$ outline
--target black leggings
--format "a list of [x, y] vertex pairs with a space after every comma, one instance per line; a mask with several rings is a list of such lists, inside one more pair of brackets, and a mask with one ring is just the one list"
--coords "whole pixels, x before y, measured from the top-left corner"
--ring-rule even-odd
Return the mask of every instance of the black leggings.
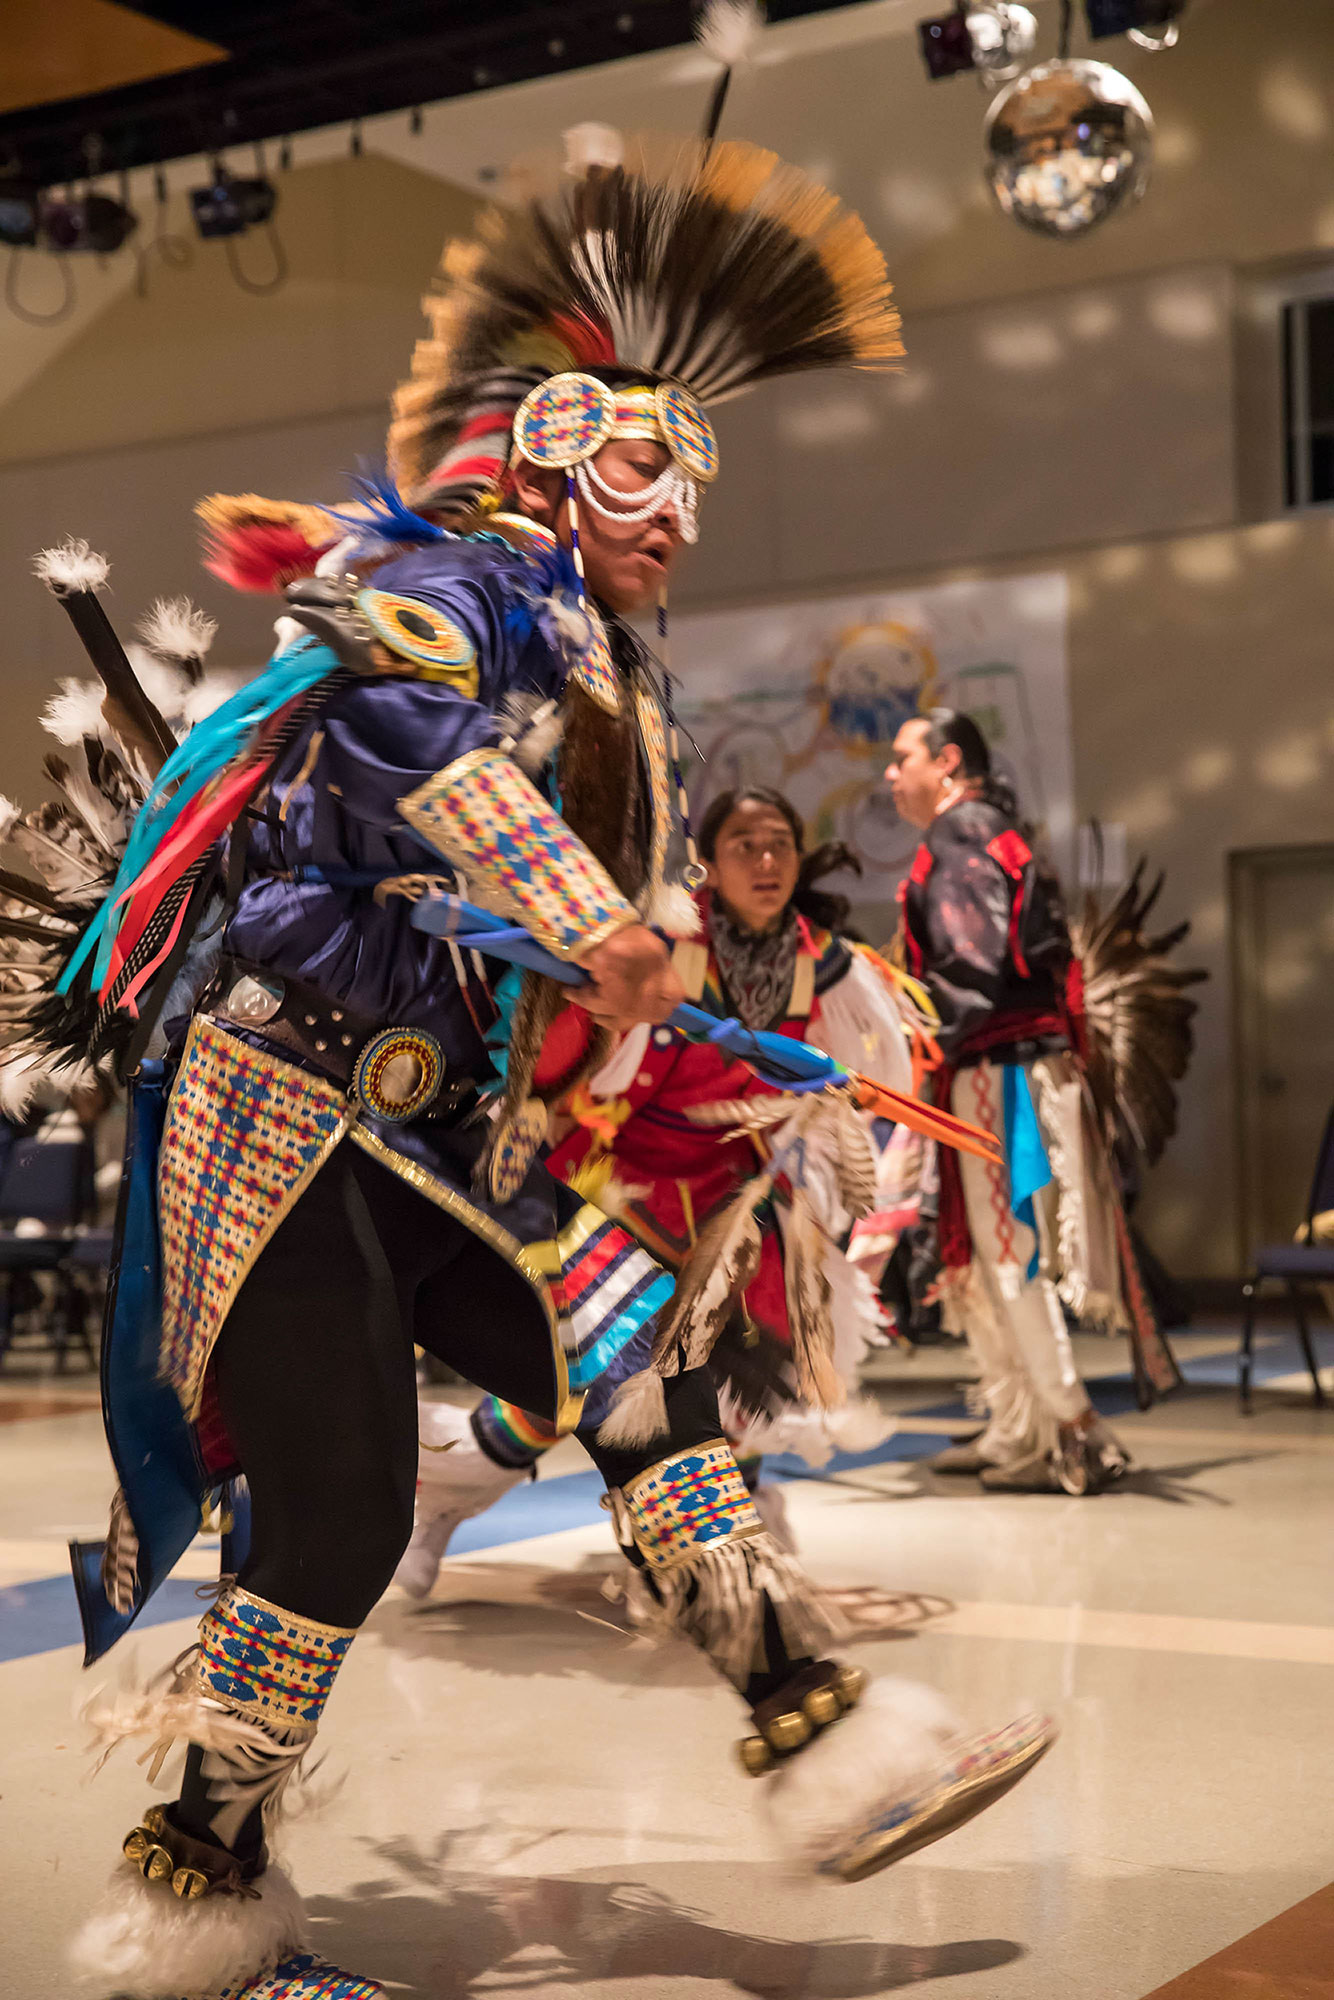
[[[348, 1140], [342, 1142], [282, 1223], [245, 1280], [214, 1350], [220, 1411], [251, 1492], [252, 1540], [238, 1579], [246, 1589], [303, 1617], [346, 1628], [359, 1627], [387, 1587], [411, 1533], [418, 1453], [414, 1342], [478, 1386], [529, 1410], [551, 1415], [554, 1383], [546, 1326], [527, 1281], [470, 1231]], [[703, 1370], [667, 1382], [670, 1434], [637, 1451], [608, 1451], [591, 1428], [579, 1436], [610, 1486], [619, 1486], [663, 1457], [721, 1434], [715, 1391]]]

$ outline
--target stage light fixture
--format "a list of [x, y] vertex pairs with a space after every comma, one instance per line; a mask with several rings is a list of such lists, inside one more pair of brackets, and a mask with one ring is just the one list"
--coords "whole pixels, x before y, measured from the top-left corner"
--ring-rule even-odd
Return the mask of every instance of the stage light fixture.
[[931, 80], [940, 80], [975, 68], [974, 50], [965, 11], [960, 8], [950, 13], [922, 20], [917, 25], [923, 60]]
[[1096, 40], [1124, 34], [1129, 36], [1141, 46], [1159, 48], [1172, 46], [1177, 37], [1177, 24], [1186, 7], [1187, 0], [1084, 0], [1090, 38]]
[[38, 238], [44, 247], [57, 254], [89, 253], [108, 255], [118, 251], [138, 227], [138, 218], [125, 203], [109, 196], [87, 191], [77, 196], [41, 197], [38, 210]]
[[189, 198], [197, 233], [205, 240], [236, 236], [271, 219], [277, 206], [277, 190], [267, 176], [237, 177], [218, 162], [211, 184], [190, 190]]
[[1012, 0], [964, 0], [954, 13], [924, 20], [917, 25], [924, 61], [932, 81], [976, 69], [991, 86], [1016, 76], [1035, 50], [1038, 22], [1030, 9]]
[[0, 178], [0, 243], [14, 247], [32, 246], [37, 242], [40, 208], [40, 192], [35, 185], [13, 177]]

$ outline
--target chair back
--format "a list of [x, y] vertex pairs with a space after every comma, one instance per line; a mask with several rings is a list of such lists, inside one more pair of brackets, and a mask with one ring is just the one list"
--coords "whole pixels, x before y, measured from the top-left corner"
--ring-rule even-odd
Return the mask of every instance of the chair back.
[[1332, 1108], [1325, 1125], [1320, 1147], [1317, 1156], [1307, 1211], [1308, 1241], [1315, 1240], [1309, 1229], [1315, 1216], [1334, 1209], [1334, 1110]]
[[43, 1141], [39, 1136], [15, 1140], [0, 1173], [0, 1218], [8, 1224], [20, 1218], [32, 1218], [54, 1229], [72, 1229], [91, 1213], [93, 1190], [92, 1150], [85, 1138]]

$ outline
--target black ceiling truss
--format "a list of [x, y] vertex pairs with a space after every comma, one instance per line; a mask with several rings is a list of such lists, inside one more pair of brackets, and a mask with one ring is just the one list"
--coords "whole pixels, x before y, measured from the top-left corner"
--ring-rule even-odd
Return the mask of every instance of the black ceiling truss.
[[[0, 117], [0, 172], [48, 188], [83, 181], [91, 168], [112, 175], [178, 158], [271, 141], [325, 125], [335, 125], [685, 43], [693, 35], [695, 0], [560, 0], [560, 4], [473, 0], [471, 4], [393, 0], [205, 0], [205, 4], [139, 4], [136, 11], [227, 48], [228, 59], [117, 90], [33, 107]], [[847, 0], [770, 0], [769, 19], [775, 21], [828, 10]]]

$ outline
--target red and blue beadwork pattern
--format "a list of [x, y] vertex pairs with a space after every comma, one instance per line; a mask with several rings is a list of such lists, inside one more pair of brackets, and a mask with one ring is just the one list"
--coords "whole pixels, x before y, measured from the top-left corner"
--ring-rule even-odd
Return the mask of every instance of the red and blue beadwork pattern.
[[610, 388], [593, 376], [574, 372], [553, 376], [529, 393], [517, 412], [514, 425], [514, 444], [523, 457], [538, 466], [566, 468], [595, 454], [613, 433], [616, 423], [616, 397]]
[[656, 390], [657, 411], [666, 443], [677, 463], [692, 477], [702, 482], [710, 482], [717, 476], [719, 461], [716, 439], [712, 426], [696, 398], [679, 383], [663, 383]]
[[636, 1544], [651, 1569], [667, 1569], [692, 1561], [711, 1550], [762, 1533], [762, 1523], [746, 1488], [729, 1443], [720, 1439], [661, 1461], [623, 1491]]
[[277, 1967], [220, 1990], [217, 2000], [388, 2000], [381, 1984], [350, 1975], [311, 1953], [299, 1952], [283, 1960]]
[[224, 1703], [231, 1710], [283, 1728], [317, 1724], [355, 1632], [309, 1621], [232, 1585], [226, 1588], [201, 1623], [198, 1662], [199, 1693]]
[[500, 749], [481, 749], [464, 754], [399, 804], [402, 815], [415, 832], [467, 873], [476, 901], [526, 927], [544, 946], [562, 956], [596, 943], [637, 919], [633, 906], [619, 893], [610, 877], [518, 767]]
[[426, 1030], [412, 1027], [397, 1027], [384, 1030], [367, 1044], [357, 1060], [352, 1077], [352, 1094], [369, 1111], [391, 1122], [407, 1122], [428, 1106], [438, 1094], [445, 1075], [445, 1061], [440, 1042]]
[[209, 1352], [240, 1285], [272, 1232], [343, 1133], [352, 1111], [338, 1086], [239, 1041], [202, 1016], [195, 1018], [169, 1105], [159, 1164], [159, 1210], [163, 1266], [161, 1373], [175, 1387], [188, 1416], [197, 1414]]

